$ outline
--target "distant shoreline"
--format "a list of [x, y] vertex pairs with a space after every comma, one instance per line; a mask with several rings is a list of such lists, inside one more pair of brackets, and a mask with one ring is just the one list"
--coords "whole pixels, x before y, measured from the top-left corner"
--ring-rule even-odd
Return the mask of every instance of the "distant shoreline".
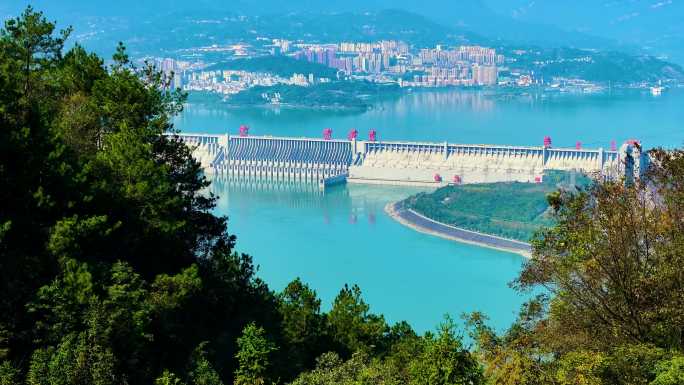
[[385, 207], [385, 212], [392, 218], [403, 225], [408, 227], [416, 231], [454, 241], [497, 250], [519, 254], [526, 258], [531, 258], [531, 246], [527, 243], [469, 230], [452, 226], [432, 220], [412, 210], [399, 207], [401, 202], [390, 202]]

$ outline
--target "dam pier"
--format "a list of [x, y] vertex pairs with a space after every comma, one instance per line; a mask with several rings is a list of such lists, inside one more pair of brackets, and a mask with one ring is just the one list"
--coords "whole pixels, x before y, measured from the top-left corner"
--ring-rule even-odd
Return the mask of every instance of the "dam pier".
[[549, 137], [545, 137], [542, 146], [508, 146], [504, 145], [379, 141], [374, 130], [370, 132], [367, 140], [358, 140], [358, 131], [352, 130], [346, 139], [332, 139], [332, 129], [324, 130], [322, 138], [306, 138], [263, 136], [250, 136], [246, 127], [242, 126], [238, 135], [188, 134], [172, 134], [192, 147], [194, 156], [201, 164], [206, 173], [240, 183], [315, 184], [322, 190], [331, 185], [342, 183], [357, 183], [439, 187], [448, 184], [511, 182], [540, 183], [546, 170], [571, 171], [605, 178], [638, 177], [648, 162], [648, 157], [638, 141], [630, 140], [617, 149], [614, 142], [609, 150], [583, 148], [578, 141], [576, 148], [553, 148]]

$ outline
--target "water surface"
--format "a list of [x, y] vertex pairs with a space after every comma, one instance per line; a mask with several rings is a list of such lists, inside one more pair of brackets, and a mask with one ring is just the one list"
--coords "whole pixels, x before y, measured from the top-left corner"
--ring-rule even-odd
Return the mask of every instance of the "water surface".
[[[382, 211], [385, 203], [401, 199], [419, 191], [415, 189], [357, 185], [339, 186], [321, 195], [312, 190], [291, 190], [240, 188], [216, 181], [212, 188], [221, 197], [217, 211], [230, 217], [230, 231], [238, 236], [238, 250], [252, 255], [260, 268], [259, 274], [274, 290], [282, 290], [293, 278], [300, 277], [319, 293], [327, 309], [344, 283], [359, 284], [372, 311], [384, 314], [390, 322], [407, 320], [420, 332], [433, 329], [446, 312], [458, 317], [462, 312], [483, 311], [492, 319], [492, 324], [500, 330], [510, 325], [525, 298], [508, 287], [508, 283], [516, 277], [523, 262], [519, 255], [462, 244], [416, 232], [392, 220]], [[551, 135], [556, 146], [574, 146], [576, 141], [592, 147], [608, 147], [611, 140], [641, 139], [646, 146], [680, 146], [684, 141], [684, 90], [669, 90], [659, 98], [641, 91], [585, 96], [562, 95], [558, 96], [527, 95], [510, 98], [485, 92], [453, 91], [419, 92], [381, 103], [365, 113], [257, 108], [229, 109], [222, 105], [190, 103], [175, 125], [186, 132], [237, 133], [240, 124], [249, 124], [254, 135], [320, 136], [324, 127], [333, 127], [335, 137], [344, 137], [351, 126], [357, 128], [365, 136], [366, 129], [375, 128], [382, 139], [523, 145], [540, 145], [545, 135]]]
[[281, 290], [294, 278], [299, 277], [317, 291], [327, 309], [345, 283], [359, 285], [373, 312], [384, 314], [390, 323], [407, 319], [420, 332], [433, 329], [447, 312], [456, 317], [465, 312], [482, 311], [490, 316], [497, 327], [503, 328], [511, 322], [524, 298], [508, 288], [507, 283], [515, 278], [523, 260], [519, 255], [457, 243], [416, 232], [396, 222], [384, 213], [384, 207], [387, 203], [424, 190], [379, 186], [350, 185], [331, 188], [324, 195], [304, 190], [271, 190], [236, 187], [215, 180], [214, 191], [221, 196], [216, 211], [229, 216], [229, 230], [238, 236], [238, 250], [251, 254], [260, 266], [259, 274], [274, 289]]

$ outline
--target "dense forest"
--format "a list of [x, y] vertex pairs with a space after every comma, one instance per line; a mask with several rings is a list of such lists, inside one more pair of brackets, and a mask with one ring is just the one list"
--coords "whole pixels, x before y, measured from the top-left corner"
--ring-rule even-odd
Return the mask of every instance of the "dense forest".
[[[251, 257], [235, 252], [236, 238], [228, 234], [228, 219], [212, 214], [216, 198], [205, 193], [208, 183], [187, 147], [176, 138], [170, 119], [181, 111], [185, 94], [169, 88], [170, 80], [150, 66], [134, 67], [121, 44], [110, 65], [77, 45], [65, 51], [70, 29], [60, 31], [40, 13], [28, 8], [20, 17], [6, 21], [0, 39], [0, 384], [61, 385], [155, 384], [159, 385], [278, 384], [322, 385], [335, 384], [680, 384], [684, 379], [684, 214], [684, 152], [657, 152], [649, 184], [600, 183], [584, 191], [551, 193], [548, 197], [557, 225], [535, 235], [533, 255], [514, 284], [519, 291], [544, 288], [544, 294], [524, 306], [517, 321], [501, 336], [493, 331], [482, 314], [466, 315], [462, 327], [449, 316], [435, 331], [418, 336], [406, 322], [388, 325], [383, 316], [371, 312], [358, 286], [342, 287], [329, 312], [323, 312], [315, 291], [297, 278], [281, 292], [275, 292], [259, 279]], [[464, 329], [473, 345], [463, 343]]]

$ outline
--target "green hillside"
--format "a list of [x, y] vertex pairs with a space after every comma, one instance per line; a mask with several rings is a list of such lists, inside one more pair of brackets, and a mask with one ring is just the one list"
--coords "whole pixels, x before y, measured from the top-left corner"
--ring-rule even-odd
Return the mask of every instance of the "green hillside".
[[289, 77], [296, 73], [305, 75], [312, 74], [317, 78], [325, 77], [333, 79], [336, 77], [337, 70], [321, 64], [313, 63], [303, 60], [298, 60], [288, 56], [260, 56], [262, 57], [249, 58], [232, 60], [218, 63], [207, 68], [207, 70], [241, 70], [251, 72], [256, 72], [269, 73], [285, 77]]
[[[568, 189], [573, 187], [570, 173], [551, 171], [546, 174], [541, 184], [519, 183], [502, 183], [455, 185], [443, 187], [431, 193], [420, 193], [405, 200], [408, 207], [434, 220], [454, 226], [524, 241], [528, 241], [540, 227], [553, 225], [553, 220], [547, 212], [549, 207], [545, 196], [561, 188]], [[585, 177], [577, 175], [574, 183], [579, 186], [587, 185], [590, 181]]]

